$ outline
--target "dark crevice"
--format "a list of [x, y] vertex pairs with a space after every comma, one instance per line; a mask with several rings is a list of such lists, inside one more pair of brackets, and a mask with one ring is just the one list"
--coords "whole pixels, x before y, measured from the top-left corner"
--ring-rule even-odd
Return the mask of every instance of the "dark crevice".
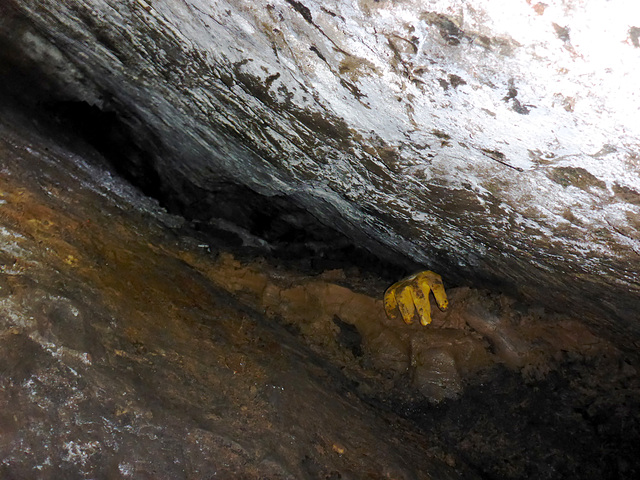
[[204, 190], [176, 171], [162, 173], [162, 163], [149, 149], [151, 144], [162, 144], [150, 134], [140, 136], [141, 129], [137, 127], [138, 136], [134, 137], [130, 118], [124, 119], [112, 110], [105, 111], [84, 102], [72, 101], [46, 103], [46, 112], [63, 128], [73, 131], [102, 155], [117, 173], [139, 188], [144, 194], [156, 199], [171, 213], [179, 215], [189, 221], [189, 229], [203, 241], [210, 243], [215, 247], [230, 249], [240, 256], [268, 256], [303, 270], [315, 273], [348, 265], [354, 265], [365, 271], [391, 278], [406, 273], [403, 269], [380, 259], [366, 250], [357, 246], [346, 236], [321, 222], [297, 203], [296, 199], [285, 195], [273, 196], [262, 195], [247, 187], [224, 179], [209, 185]]
[[309, 9], [309, 8], [300, 2], [295, 0], [286, 0], [288, 4], [292, 6], [308, 23], [315, 27], [316, 26], [313, 21], [313, 18]]
[[[399, 266], [370, 252], [331, 226], [323, 223], [301, 206], [298, 199], [287, 195], [265, 196], [246, 186], [222, 177], [208, 184], [206, 189], [197, 185], [178, 170], [180, 163], [166, 157], [167, 146], [143, 121], [129, 113], [113, 96], [105, 93], [92, 103], [73, 96], [69, 85], [60, 85], [36, 62], [18, 53], [21, 49], [11, 37], [0, 35], [0, 105], [7, 109], [28, 112], [31, 118], [56, 132], [60, 140], [72, 145], [89, 145], [103, 157], [110, 169], [159, 203], [171, 213], [184, 217], [188, 222], [189, 233], [208, 243], [215, 249], [223, 248], [231, 250], [240, 257], [265, 256], [310, 273], [315, 273], [348, 265], [357, 267], [364, 273], [376, 274], [391, 280], [407, 273], [406, 266]], [[307, 11], [295, 1], [297, 10], [307, 18]], [[11, 28], [17, 31], [26, 27], [17, 21]]]
[[93, 105], [80, 101], [60, 101], [46, 103], [43, 108], [54, 120], [66, 130], [74, 132], [98, 151], [110, 164], [119, 175], [138, 186], [146, 195], [159, 199], [163, 197], [162, 181], [156, 167], [153, 156], [142, 146], [136, 143], [127, 125], [114, 110], [103, 110]]
[[[310, 273], [352, 265], [366, 272], [392, 279], [405, 274], [406, 270], [376, 256], [333, 228], [324, 224], [298, 204], [297, 199], [285, 195], [275, 196], [262, 195], [247, 187], [223, 178], [208, 185], [206, 189], [199, 187], [178, 171], [169, 170], [170, 162], [162, 160], [163, 143], [138, 119], [120, 113], [121, 109], [113, 99], [102, 99], [102, 108], [83, 101], [60, 95], [55, 85], [48, 84], [39, 70], [5, 57], [0, 64], [0, 78], [6, 87], [0, 96], [0, 103], [6, 106], [13, 103], [13, 108], [31, 111], [30, 116], [60, 133], [60, 138], [71, 144], [88, 144], [102, 156], [112, 170], [158, 202], [171, 213], [184, 217], [188, 222], [189, 232], [216, 249], [223, 248], [245, 257], [265, 256]], [[8, 53], [12, 49], [1, 49]]]

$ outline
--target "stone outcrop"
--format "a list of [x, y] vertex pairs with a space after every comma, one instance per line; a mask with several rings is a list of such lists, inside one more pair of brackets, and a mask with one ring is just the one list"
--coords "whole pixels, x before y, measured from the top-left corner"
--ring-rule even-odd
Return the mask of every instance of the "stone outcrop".
[[171, 215], [104, 168], [100, 157], [87, 145], [11, 110], [4, 110], [0, 122], [0, 472], [1, 478], [132, 478], [187, 479], [214, 476], [252, 479], [267, 478], [475, 478], [476, 472], [506, 478], [637, 477], [638, 410], [640, 406], [639, 361], [592, 332], [577, 319], [526, 306], [502, 295], [466, 288], [450, 289], [448, 311], [432, 310], [433, 321], [428, 327], [387, 318], [381, 301], [385, 280], [350, 267], [311, 276], [268, 259], [239, 260], [212, 242], [203, 243], [184, 219]]
[[150, 478], [167, 480], [209, 478], [357, 478], [369, 471], [391, 478], [458, 478], [461, 473], [474, 475], [462, 461], [420, 442], [420, 436], [395, 414], [373, 408], [353, 394], [352, 381], [284, 329], [249, 306], [237, 302], [180, 258], [202, 258], [201, 267], [213, 263], [214, 253], [204, 254], [195, 239], [177, 235], [181, 222], [93, 163], [94, 155], [83, 156], [39, 132], [31, 122], [17, 124], [15, 115], [11, 123], [0, 120], [0, 400], [0, 478]]
[[[402, 478], [638, 478], [640, 293], [640, 114], [637, 91], [640, 8], [623, 1], [391, 0], [275, 0], [259, 4], [245, 0], [2, 0], [0, 10], [0, 478]], [[427, 326], [390, 319], [384, 313], [382, 294], [390, 284], [426, 268], [442, 274], [451, 305]]]
[[279, 244], [278, 230], [268, 232], [250, 213], [260, 207], [295, 231], [316, 231], [325, 242], [331, 235], [313, 224], [316, 218], [383, 259], [410, 268], [420, 265], [438, 271], [452, 284], [487, 282], [554, 307], [576, 309], [606, 330], [637, 335], [640, 189], [638, 166], [639, 113], [634, 72], [639, 71], [637, 26], [628, 2], [566, 2], [370, 1], [339, 2], [280, 0], [258, 5], [249, 1], [98, 1], [8, 0], [1, 6], [5, 55], [15, 61], [5, 79], [37, 66], [40, 74], [20, 84], [37, 85], [40, 97], [60, 116], [94, 132], [93, 139], [118, 168], [173, 210], [249, 243], [256, 235], [265, 247]]

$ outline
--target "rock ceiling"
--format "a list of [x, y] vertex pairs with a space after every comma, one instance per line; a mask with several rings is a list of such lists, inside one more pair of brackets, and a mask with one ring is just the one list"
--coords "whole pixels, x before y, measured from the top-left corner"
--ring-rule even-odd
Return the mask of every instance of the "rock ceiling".
[[[135, 146], [120, 160], [138, 181], [185, 206], [205, 198], [214, 211], [221, 185], [234, 183], [266, 199], [285, 199], [389, 262], [437, 269], [450, 284], [497, 285], [553, 307], [575, 310], [617, 333], [640, 333], [637, 317], [640, 289], [640, 114], [636, 75], [640, 68], [640, 8], [625, 1], [417, 1], [356, 1], [274, 0], [269, 2], [180, 0], [97, 1], [11, 0], [2, 3], [3, 31], [26, 65], [38, 65], [48, 100], [80, 103], [118, 120]], [[236, 210], [218, 206], [218, 221], [232, 223]]]

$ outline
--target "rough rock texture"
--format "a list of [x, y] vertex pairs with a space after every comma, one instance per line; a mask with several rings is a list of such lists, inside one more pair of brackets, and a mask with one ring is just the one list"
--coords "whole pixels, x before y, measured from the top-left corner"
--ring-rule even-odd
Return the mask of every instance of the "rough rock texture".
[[[286, 232], [315, 232], [320, 240], [329, 238], [314, 217], [343, 233], [353, 242], [398, 265], [421, 264], [438, 271], [453, 284], [488, 282], [562, 310], [574, 309], [605, 330], [638, 338], [640, 230], [640, 115], [636, 73], [640, 70], [638, 6], [622, 0], [508, 1], [453, 0], [357, 1], [274, 0], [270, 2], [177, 0], [5, 0], [1, 5], [5, 77], [38, 88], [29, 98], [45, 102], [58, 117], [92, 133], [94, 142], [112, 162], [170, 208], [204, 224], [209, 230], [236, 236], [246, 244], [273, 250]], [[266, 226], [250, 214], [258, 204], [284, 227]], [[19, 76], [38, 67], [39, 75]]]
[[[0, 3], [0, 472], [1, 478], [316, 478], [638, 478], [640, 297], [640, 112], [636, 89], [640, 60], [639, 6], [620, 0], [546, 2], [502, 0], [384, 1], [4, 0]], [[386, 286], [422, 265], [443, 274], [451, 300], [449, 312], [436, 312], [429, 328], [388, 321], [379, 300]], [[532, 307], [521, 299], [534, 300], [561, 313]], [[112, 174], [123, 175], [161, 206]], [[518, 294], [518, 301], [496, 290]]]
[[369, 406], [356, 395], [355, 383], [276, 323], [235, 301], [180, 258], [197, 256], [203, 269], [216, 258], [191, 238], [177, 235], [181, 222], [90, 161], [97, 158], [86, 149], [70, 150], [50, 136], [40, 137], [34, 124], [16, 124], [16, 118], [4, 109], [0, 127], [0, 459], [1, 479], [168, 479], [341, 479], [377, 478], [412, 479], [477, 478], [463, 461], [424, 440], [414, 427], [394, 413]]
[[201, 243], [182, 218], [170, 215], [104, 168], [101, 157], [71, 132], [43, 127], [41, 123], [0, 105], [0, 475], [4, 479], [117, 478], [148, 479], [381, 479], [568, 478], [637, 479], [640, 472], [637, 450], [640, 439], [640, 360], [592, 333], [578, 320], [521, 304], [505, 296], [467, 288], [449, 289], [450, 309], [435, 313], [429, 328], [386, 319], [380, 297], [386, 280], [349, 267], [312, 276], [264, 259], [240, 260], [211, 243]]

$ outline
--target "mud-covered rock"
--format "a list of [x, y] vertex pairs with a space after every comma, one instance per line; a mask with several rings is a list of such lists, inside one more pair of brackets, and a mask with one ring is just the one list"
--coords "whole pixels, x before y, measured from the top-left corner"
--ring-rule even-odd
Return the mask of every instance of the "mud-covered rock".
[[[50, 132], [14, 114], [11, 125], [3, 114], [0, 124], [0, 461], [0, 478], [120, 478], [189, 479], [214, 477], [251, 479], [268, 478], [458, 478], [461, 472], [472, 472], [463, 462], [427, 450], [418, 434], [393, 412], [373, 408], [358, 397], [354, 381], [254, 306], [231, 297], [238, 289], [223, 290], [181, 259], [196, 256], [213, 268], [216, 258], [193, 238], [177, 236], [182, 222], [100, 167], [100, 160], [80, 143], [71, 150]], [[247, 290], [265, 285], [246, 275], [234, 279]]]
[[448, 289], [450, 307], [445, 313], [433, 308], [433, 322], [427, 327], [386, 318], [381, 299], [387, 280], [346, 265], [315, 276], [268, 258], [239, 258], [195, 237], [198, 233], [103, 168], [102, 159], [86, 145], [7, 110], [0, 118], [0, 385], [0, 473], [3, 478], [248, 478], [475, 478], [490, 475], [506, 478], [636, 478], [640, 387], [636, 378], [640, 362], [572, 318], [516, 302], [507, 296], [469, 288]]

